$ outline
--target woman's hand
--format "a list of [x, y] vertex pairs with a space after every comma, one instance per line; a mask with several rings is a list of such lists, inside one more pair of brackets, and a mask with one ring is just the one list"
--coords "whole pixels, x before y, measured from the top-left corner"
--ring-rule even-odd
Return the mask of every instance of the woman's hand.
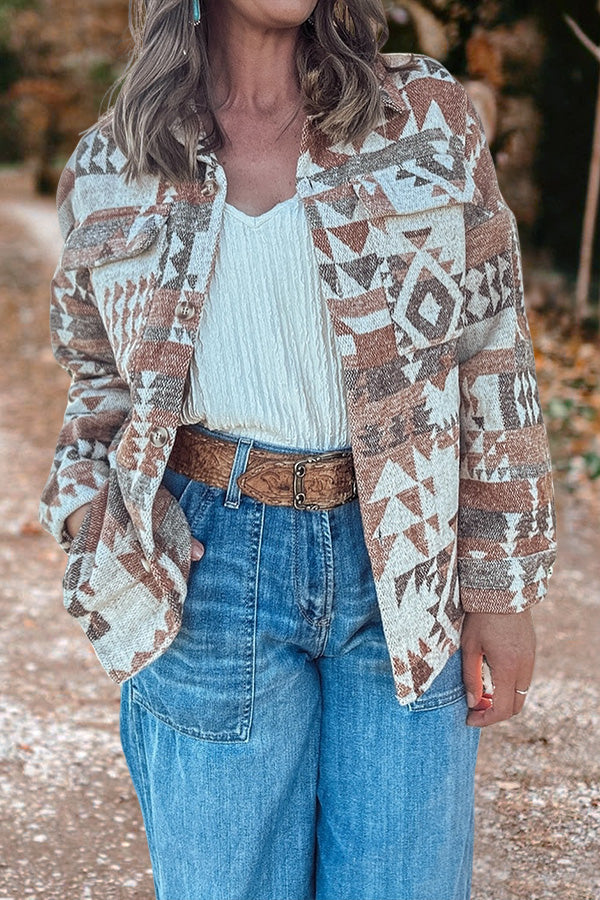
[[91, 504], [88, 502], [77, 509], [66, 518], [65, 523], [66, 529], [72, 538], [74, 538], [79, 530], [88, 508]]
[[[516, 691], [526, 691], [529, 687], [533, 672], [535, 656], [535, 634], [531, 613], [529, 609], [519, 613], [496, 614], [488, 613], [466, 613], [461, 642], [463, 678], [467, 693], [470, 710], [466, 721], [468, 725], [483, 727], [507, 719], [520, 712], [526, 699], [525, 695]], [[493, 701], [491, 705], [483, 693], [482, 674], [482, 664], [484, 655], [491, 671], [494, 686]]]

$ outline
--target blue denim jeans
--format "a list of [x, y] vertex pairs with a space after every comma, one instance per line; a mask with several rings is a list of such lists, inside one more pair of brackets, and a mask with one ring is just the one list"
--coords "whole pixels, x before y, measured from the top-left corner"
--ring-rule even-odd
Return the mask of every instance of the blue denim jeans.
[[120, 737], [144, 818], [158, 900], [469, 900], [473, 839], [473, 785], [479, 730], [465, 725], [467, 710], [458, 650], [426, 693], [409, 707], [397, 701], [357, 499], [325, 512], [266, 505], [240, 493], [235, 480], [245, 468], [251, 443], [275, 450], [290, 449], [231, 436], [238, 446], [227, 491], [166, 470], [164, 484], [180, 501], [195, 537], [205, 545], [205, 556], [192, 566], [181, 631], [166, 653], [122, 686]]

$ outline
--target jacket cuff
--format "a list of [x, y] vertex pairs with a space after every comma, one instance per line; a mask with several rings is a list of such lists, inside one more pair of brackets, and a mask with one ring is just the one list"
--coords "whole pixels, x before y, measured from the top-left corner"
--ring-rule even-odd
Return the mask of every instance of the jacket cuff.
[[[458, 560], [461, 604], [465, 612], [473, 612], [507, 614], [520, 612], [542, 601], [547, 593], [549, 580], [553, 572], [553, 563], [556, 555], [553, 549], [527, 557], [510, 559], [510, 565], [504, 571], [504, 578], [498, 581], [499, 562], [468, 559]], [[536, 572], [535, 579], [523, 581], [523, 574], [533, 570]], [[503, 584], [497, 588], [490, 588], [489, 584]], [[477, 586], [486, 582], [488, 586]]]

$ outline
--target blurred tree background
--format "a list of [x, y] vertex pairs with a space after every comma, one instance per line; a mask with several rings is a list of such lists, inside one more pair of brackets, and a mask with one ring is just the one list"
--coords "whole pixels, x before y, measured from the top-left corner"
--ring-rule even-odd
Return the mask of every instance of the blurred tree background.
[[[467, 87], [484, 120], [504, 196], [519, 221], [533, 329], [541, 316], [544, 325], [536, 339], [542, 388], [547, 381], [546, 417], [551, 435], [562, 442], [565, 469], [580, 459], [580, 469], [600, 483], [600, 376], [597, 345], [588, 343], [598, 331], [598, 296], [600, 292], [600, 228], [596, 228], [588, 314], [583, 331], [574, 327], [574, 296], [599, 79], [599, 63], [574, 36], [563, 16], [570, 15], [596, 44], [600, 42], [600, 12], [597, 4], [575, 0], [384, 0], [390, 24], [389, 50], [424, 52], [442, 61]], [[80, 132], [94, 122], [109, 90], [123, 68], [130, 47], [127, 0], [98, 0], [85, 6], [72, 0], [0, 0], [0, 164], [28, 163], [39, 191], [53, 194], [59, 172], [75, 144]]]
[[55, 189], [56, 170], [61, 168], [76, 142], [79, 133], [95, 121], [103, 97], [121, 71], [130, 46], [127, 24], [127, 3], [122, 0], [99, 0], [87, 5], [68, 0], [0, 0], [0, 98], [1, 108], [0, 161], [5, 162], [26, 159], [35, 164], [39, 189], [51, 192]]

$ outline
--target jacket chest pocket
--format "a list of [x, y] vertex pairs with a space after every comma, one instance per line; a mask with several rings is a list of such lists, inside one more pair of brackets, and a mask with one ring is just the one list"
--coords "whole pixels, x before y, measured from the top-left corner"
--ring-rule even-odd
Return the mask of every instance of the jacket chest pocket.
[[143, 210], [138, 207], [124, 207], [97, 210], [75, 226], [66, 239], [61, 263], [65, 269], [88, 268], [91, 287], [120, 371], [128, 373], [142, 329], [148, 305], [159, 282], [161, 259], [166, 240], [168, 208], [165, 204]]
[[463, 205], [445, 193], [436, 193], [434, 185], [429, 184], [421, 202], [428, 206], [415, 209], [414, 200], [403, 186], [407, 179], [396, 180], [395, 173], [386, 172], [356, 181], [352, 185], [358, 201], [357, 213], [363, 216], [367, 226], [363, 256], [369, 254], [378, 268], [370, 290], [379, 289], [383, 308], [388, 311], [398, 352], [403, 356], [414, 349], [423, 349], [455, 341], [462, 329], [465, 264], [465, 247]]

